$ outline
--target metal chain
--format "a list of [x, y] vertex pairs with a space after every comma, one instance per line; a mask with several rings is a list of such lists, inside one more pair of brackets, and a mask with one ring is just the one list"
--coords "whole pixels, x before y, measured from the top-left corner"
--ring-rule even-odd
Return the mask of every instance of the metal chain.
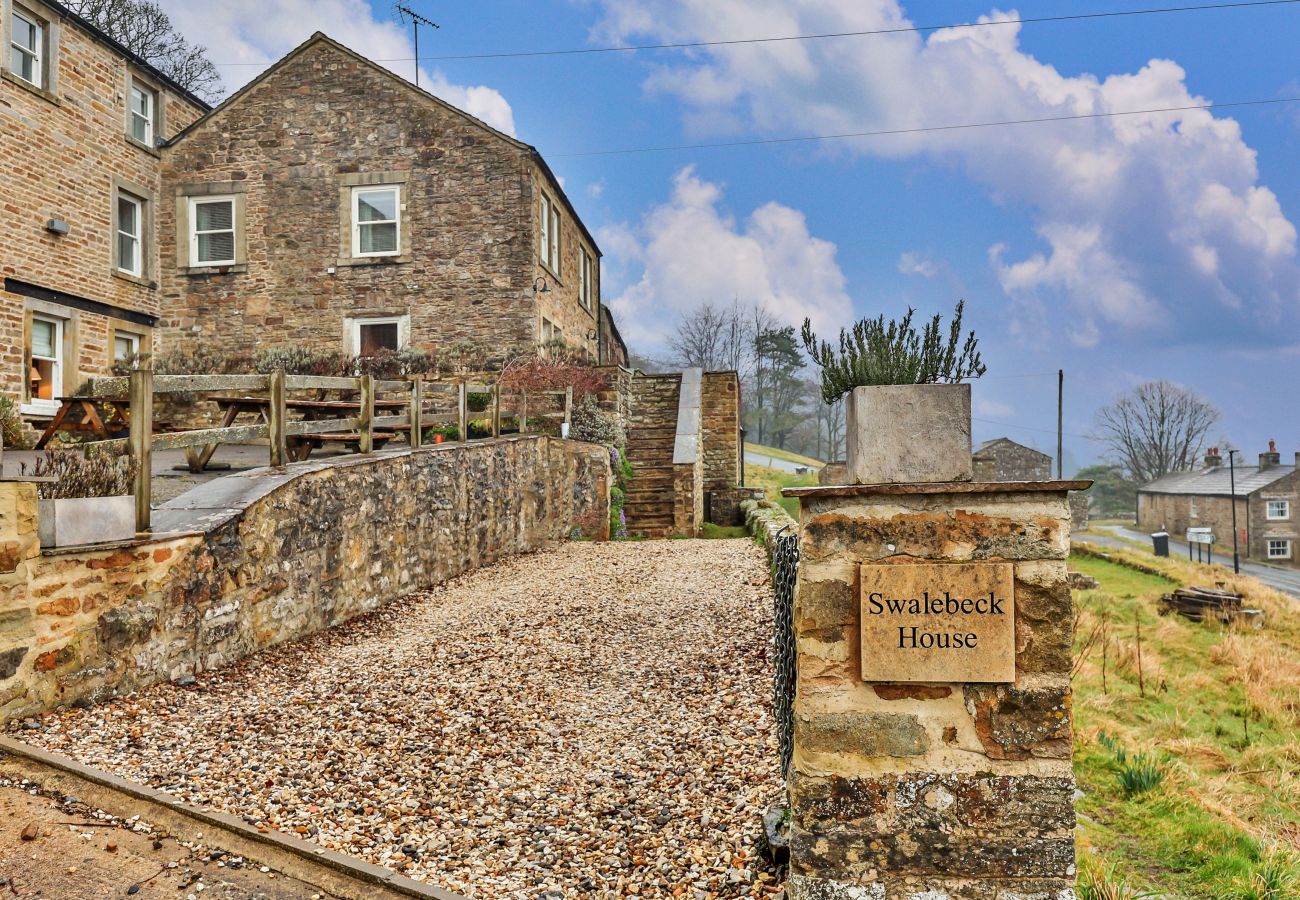
[[797, 532], [787, 532], [788, 526], [777, 533], [775, 539], [776, 547], [773, 560], [774, 604], [775, 636], [774, 714], [777, 731], [782, 776], [787, 777], [793, 751], [793, 707], [796, 677], [796, 660], [793, 615], [793, 600], [799, 557], [799, 537]]

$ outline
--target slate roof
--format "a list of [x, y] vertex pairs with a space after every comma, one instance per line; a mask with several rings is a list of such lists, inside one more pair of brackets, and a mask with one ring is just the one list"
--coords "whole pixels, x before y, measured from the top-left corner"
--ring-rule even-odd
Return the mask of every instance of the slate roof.
[[[1196, 470], [1170, 474], [1139, 488], [1139, 492], [1148, 493], [1221, 496], [1230, 496], [1232, 475], [1228, 466], [1213, 466]], [[1236, 465], [1235, 470], [1235, 496], [1243, 498], [1256, 491], [1294, 473], [1296, 468], [1293, 464], [1266, 467], [1262, 472], [1256, 465]]]

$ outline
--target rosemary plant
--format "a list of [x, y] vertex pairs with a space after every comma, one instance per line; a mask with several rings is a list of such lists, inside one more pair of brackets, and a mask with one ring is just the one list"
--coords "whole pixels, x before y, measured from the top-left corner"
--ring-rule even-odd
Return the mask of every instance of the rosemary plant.
[[806, 351], [821, 371], [823, 401], [831, 404], [858, 386], [951, 383], [982, 376], [986, 370], [979, 353], [974, 332], [969, 332], [963, 344], [960, 336], [965, 301], [958, 301], [945, 340], [938, 313], [919, 333], [913, 325], [914, 310], [909, 308], [903, 319], [886, 322], [883, 316], [859, 321], [849, 330], [841, 329], [838, 349], [824, 341], [819, 341], [807, 319], [803, 325], [802, 338]]

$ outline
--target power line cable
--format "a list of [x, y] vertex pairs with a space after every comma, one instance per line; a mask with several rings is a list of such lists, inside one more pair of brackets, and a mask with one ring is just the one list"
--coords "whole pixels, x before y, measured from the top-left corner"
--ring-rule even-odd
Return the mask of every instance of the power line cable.
[[[985, 419], [977, 417], [972, 417], [972, 421], [1000, 427], [1024, 430], [1054, 435], [1058, 434], [1055, 429], [1047, 429]], [[1061, 432], [1066, 436], [1092, 441], [1099, 441], [1100, 439], [1094, 436], [1068, 432]]]
[[549, 158], [569, 158], [724, 148], [891, 136], [1060, 122], [1102, 119], [1115, 117], [1242, 107], [1300, 102], [1300, 97], [1286, 97], [1141, 109], [1064, 115], [970, 123], [964, 123], [843, 133], [772, 138], [759, 138], [734, 141], [627, 148], [548, 154]]
[[[707, 48], [712, 47], [804, 41], [914, 33], [951, 29], [982, 28], [1017, 25], [1109, 19], [1127, 17], [1290, 5], [1299, 4], [1300, 0], [1241, 0], [1236, 2], [1186, 5], [1132, 10], [1123, 10], [922, 26], [902, 26], [887, 28], [754, 38], [595, 47], [490, 52], [485, 53], [373, 59], [377, 62], [430, 62], [568, 56]], [[214, 63], [218, 66], [262, 66], [267, 64], [252, 62]]]

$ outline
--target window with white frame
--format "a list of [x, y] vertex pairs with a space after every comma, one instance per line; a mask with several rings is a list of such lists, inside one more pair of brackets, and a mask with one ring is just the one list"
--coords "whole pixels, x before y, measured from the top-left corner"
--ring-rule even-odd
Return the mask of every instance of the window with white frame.
[[45, 87], [44, 68], [44, 54], [45, 26], [39, 19], [25, 12], [14, 9], [11, 15], [11, 31], [10, 70], [14, 75], [39, 88]]
[[217, 197], [190, 198], [190, 266], [231, 265], [235, 264], [235, 198], [231, 196]]
[[1266, 507], [1266, 518], [1269, 520], [1284, 520], [1290, 518], [1289, 505], [1289, 500], [1281, 499], [1279, 500], [1268, 500]]
[[409, 341], [409, 317], [404, 316], [361, 318], [347, 320], [349, 331], [350, 353], [361, 356], [374, 356], [387, 351], [399, 351], [406, 348]]
[[155, 144], [154, 140], [157, 102], [156, 92], [141, 84], [132, 81], [130, 90], [129, 107], [129, 133], [136, 141], [151, 147]]
[[1270, 559], [1291, 559], [1291, 541], [1286, 539], [1269, 539], [1267, 542], [1267, 557]]
[[118, 331], [114, 333], [113, 363], [127, 363], [134, 362], [138, 357], [140, 350], [141, 339], [140, 335]]
[[584, 309], [590, 311], [592, 307], [592, 290], [594, 269], [592, 256], [585, 247], [580, 247], [580, 259], [579, 300]]
[[59, 406], [58, 398], [63, 391], [64, 354], [63, 350], [65, 321], [49, 316], [33, 315], [31, 321], [29, 355], [31, 364], [28, 376], [28, 399], [27, 412], [56, 412]]
[[544, 194], [540, 194], [539, 221], [539, 260], [543, 263], [549, 263], [550, 245], [551, 204], [549, 198]]
[[1198, 513], [1197, 500], [1195, 496], [1189, 496], [1189, 518], [1198, 518]]
[[143, 224], [144, 218], [144, 200], [120, 191], [117, 196], [116, 224], [117, 232], [117, 267], [121, 272], [142, 278], [144, 272]]
[[550, 226], [549, 261], [550, 269], [559, 276], [560, 271], [560, 216], [555, 204], [551, 204]]
[[352, 193], [352, 256], [357, 257], [400, 256], [400, 186], [354, 187]]

